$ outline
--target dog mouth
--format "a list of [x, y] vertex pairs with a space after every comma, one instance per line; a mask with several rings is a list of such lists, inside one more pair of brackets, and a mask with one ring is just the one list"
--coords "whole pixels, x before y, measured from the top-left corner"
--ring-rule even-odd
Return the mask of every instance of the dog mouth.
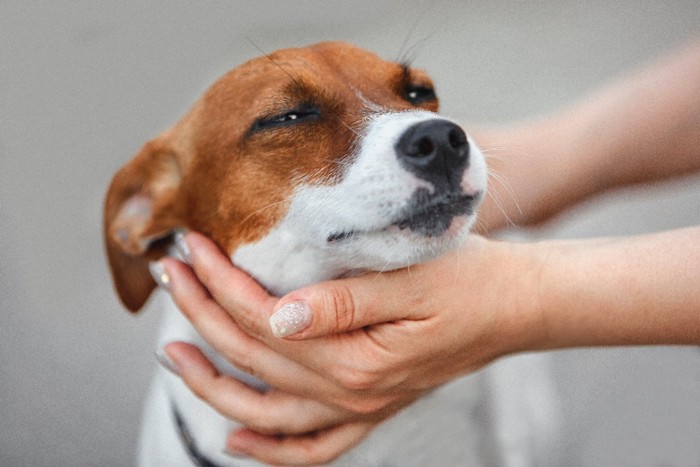
[[419, 189], [411, 197], [406, 207], [401, 210], [386, 226], [377, 229], [367, 230], [349, 230], [331, 233], [327, 238], [328, 243], [342, 242], [357, 237], [368, 234], [386, 232], [393, 228], [403, 231], [408, 230], [423, 237], [438, 237], [444, 234], [449, 228], [454, 218], [461, 216], [469, 216], [473, 214], [481, 196], [480, 192], [471, 195], [460, 192], [453, 192], [438, 194], [430, 194], [427, 189]]

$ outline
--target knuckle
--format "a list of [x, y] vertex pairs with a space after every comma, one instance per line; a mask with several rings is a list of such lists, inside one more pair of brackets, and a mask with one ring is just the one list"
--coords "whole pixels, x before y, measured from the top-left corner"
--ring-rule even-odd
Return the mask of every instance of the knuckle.
[[245, 351], [245, 350], [233, 345], [230, 345], [222, 349], [222, 353], [226, 359], [230, 362], [239, 370], [252, 376], [257, 376], [254, 366], [254, 359], [250, 353]]
[[363, 397], [346, 401], [343, 408], [350, 411], [355, 414], [365, 416], [379, 412], [386, 408], [389, 403], [388, 401], [380, 398], [373, 398]]
[[263, 339], [264, 333], [261, 329], [259, 322], [260, 315], [242, 308], [234, 307], [234, 305], [230, 305], [226, 308], [229, 310], [236, 310], [235, 323], [244, 330], [244, 332], [250, 336], [259, 340]]
[[360, 392], [369, 390], [374, 388], [378, 381], [376, 376], [364, 370], [352, 368], [345, 368], [342, 370], [337, 370], [337, 378], [340, 385], [345, 389], [354, 392]]
[[332, 318], [330, 324], [331, 331], [338, 332], [342, 332], [348, 330], [353, 329], [357, 316], [356, 304], [352, 293], [346, 285], [340, 284], [333, 284], [327, 294], [324, 295], [324, 309], [331, 311], [330, 316]]

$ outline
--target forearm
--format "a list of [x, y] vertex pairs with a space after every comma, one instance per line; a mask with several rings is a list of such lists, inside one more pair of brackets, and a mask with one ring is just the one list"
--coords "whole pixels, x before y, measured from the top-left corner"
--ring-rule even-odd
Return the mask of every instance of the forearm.
[[562, 116], [569, 129], [569, 140], [566, 144], [596, 168], [595, 175], [604, 181], [602, 187], [607, 188], [634, 183], [653, 181], [700, 169], [700, 40], [655, 63], [640, 72], [618, 81], [596, 93]]
[[478, 140], [490, 156], [489, 164], [495, 174], [490, 183], [490, 195], [485, 204], [481, 219], [482, 231], [494, 230], [504, 226], [507, 218], [516, 224], [525, 225], [540, 222], [588, 197], [614, 187], [658, 180], [700, 170], [700, 41], [652, 64], [642, 71], [622, 78], [568, 108], [549, 117], [506, 131], [484, 132]]
[[700, 344], [700, 226], [641, 237], [540, 244], [547, 251], [537, 286], [543, 325], [540, 344], [542, 348], [555, 348], [610, 345]]

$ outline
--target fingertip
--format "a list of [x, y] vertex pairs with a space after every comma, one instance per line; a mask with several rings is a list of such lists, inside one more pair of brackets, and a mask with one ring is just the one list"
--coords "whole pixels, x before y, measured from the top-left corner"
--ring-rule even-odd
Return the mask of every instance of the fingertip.
[[220, 249], [215, 242], [205, 235], [195, 231], [190, 231], [181, 236], [183, 241], [189, 249], [190, 256], [191, 255], [200, 251], [221, 253]]
[[175, 249], [179, 258], [184, 262], [188, 264], [192, 264], [191, 253], [191, 249], [188, 243], [186, 236], [187, 231], [179, 230], [175, 234], [174, 241]]
[[[217, 370], [204, 354], [198, 346], [185, 342], [181, 342], [177, 341], [166, 344], [159, 349], [156, 353], [159, 360], [167, 369], [173, 368], [178, 376], [189, 379], [193, 376], [203, 375], [210, 376], [218, 374]], [[165, 361], [160, 361], [162, 357]]]
[[170, 357], [166, 350], [167, 345], [166, 347], [161, 347], [156, 350], [155, 355], [156, 359], [161, 366], [176, 376], [180, 376], [180, 371], [174, 359]]
[[172, 291], [171, 290], [171, 279], [170, 274], [166, 271], [164, 261], [151, 261], [148, 265], [149, 271], [153, 279], [160, 288], [168, 292]]

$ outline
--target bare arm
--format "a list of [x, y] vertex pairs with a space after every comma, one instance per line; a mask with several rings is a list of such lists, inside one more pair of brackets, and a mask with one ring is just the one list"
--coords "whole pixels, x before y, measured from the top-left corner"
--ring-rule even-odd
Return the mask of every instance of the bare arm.
[[493, 131], [482, 134], [478, 141], [492, 156], [489, 161], [490, 168], [500, 177], [491, 179], [490, 187], [491, 195], [487, 200], [481, 215], [480, 227], [484, 232], [504, 227], [509, 219], [517, 225], [526, 225], [543, 221], [577, 202], [608, 189], [630, 184], [654, 181], [700, 170], [700, 41], [696, 41], [674, 54], [655, 62], [643, 71], [624, 77], [563, 111], [543, 119], [504, 131]]
[[700, 226], [639, 237], [547, 244], [546, 258], [537, 284], [542, 313], [543, 348], [614, 345], [686, 344], [700, 345]]

